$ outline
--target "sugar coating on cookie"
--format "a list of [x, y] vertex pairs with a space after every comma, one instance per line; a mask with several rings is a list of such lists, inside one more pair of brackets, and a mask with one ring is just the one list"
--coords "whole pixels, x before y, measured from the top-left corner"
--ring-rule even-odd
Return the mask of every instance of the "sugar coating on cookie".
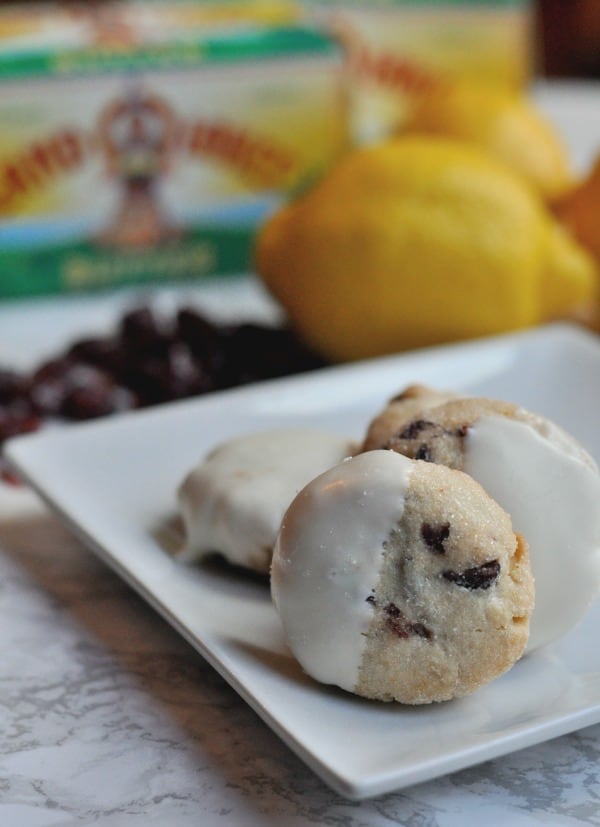
[[390, 451], [374, 451], [360, 454], [321, 475], [302, 490], [287, 510], [275, 547], [271, 577], [272, 594], [290, 648], [306, 672], [318, 680], [372, 699], [418, 704], [465, 696], [506, 671], [521, 655], [526, 645], [533, 600], [533, 585], [526, 546], [513, 532], [509, 516], [468, 475], [440, 466], [412, 461]]
[[288, 505], [301, 488], [314, 477], [352, 453], [354, 447], [347, 437], [319, 430], [293, 428], [253, 433], [229, 440], [216, 448], [185, 478], [178, 491], [179, 510], [185, 530], [185, 544], [178, 557], [188, 562], [216, 552], [232, 563], [265, 574], [269, 572], [273, 548], [282, 517]]
[[547, 644], [567, 633], [584, 615], [600, 590], [600, 476], [593, 460], [575, 439], [551, 421], [509, 403], [480, 398], [451, 401], [425, 409], [396, 429], [381, 435], [381, 447], [390, 448], [407, 456], [445, 465], [469, 473], [511, 516], [514, 529], [527, 539], [536, 585], [536, 604], [532, 619], [528, 652]]

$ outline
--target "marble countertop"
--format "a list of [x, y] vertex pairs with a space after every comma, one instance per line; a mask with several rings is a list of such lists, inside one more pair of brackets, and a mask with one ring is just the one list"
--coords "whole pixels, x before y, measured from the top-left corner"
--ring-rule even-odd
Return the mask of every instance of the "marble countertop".
[[0, 778], [0, 826], [44, 827], [80, 824], [124, 825], [153, 824], [252, 827], [256, 825], [343, 825], [347, 827], [385, 827], [392, 824], [448, 827], [478, 825], [600, 825], [600, 724], [398, 793], [358, 803], [348, 801], [331, 791], [278, 739], [199, 654], [129, 588], [61, 526], [29, 492], [4, 486], [0, 491], [0, 600], [2, 606], [0, 692], [1, 749]]

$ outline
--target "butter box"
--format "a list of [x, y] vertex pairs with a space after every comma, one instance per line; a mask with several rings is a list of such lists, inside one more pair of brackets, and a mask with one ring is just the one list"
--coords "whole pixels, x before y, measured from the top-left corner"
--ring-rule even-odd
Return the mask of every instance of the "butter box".
[[287, 196], [319, 175], [347, 145], [343, 60], [335, 40], [305, 22], [292, 4], [269, 2], [185, 2], [121, 3], [95, 4], [8, 4], [0, 8], [0, 298], [142, 282], [189, 279], [243, 272], [251, 266], [253, 237], [263, 218]]

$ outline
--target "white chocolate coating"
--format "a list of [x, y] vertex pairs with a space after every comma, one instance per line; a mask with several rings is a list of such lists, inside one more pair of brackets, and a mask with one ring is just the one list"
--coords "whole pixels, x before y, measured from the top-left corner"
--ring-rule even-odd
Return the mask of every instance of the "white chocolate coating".
[[388, 451], [377, 450], [358, 455], [329, 470], [307, 485], [295, 499], [285, 514], [274, 552], [271, 579], [272, 594], [291, 650], [306, 671], [321, 682], [335, 684], [351, 692], [356, 686], [368, 629], [373, 616], [372, 605], [366, 601], [379, 581], [384, 545], [403, 514], [405, 498], [413, 463], [401, 455]]
[[219, 552], [232, 563], [268, 573], [272, 551], [283, 515], [288, 505], [300, 489], [318, 474], [340, 461], [352, 452], [352, 445], [347, 438], [321, 430], [291, 429], [254, 433], [230, 440], [217, 447], [185, 479], [178, 491], [179, 506], [187, 540], [179, 558], [190, 562], [213, 552]]
[[511, 516], [514, 530], [524, 536], [528, 543], [536, 589], [535, 605], [527, 651], [531, 651], [562, 636], [581, 619], [600, 590], [600, 476], [588, 457], [549, 423], [547, 432], [542, 435], [527, 423], [499, 416], [483, 416], [469, 429], [465, 447], [465, 472], [472, 476]]

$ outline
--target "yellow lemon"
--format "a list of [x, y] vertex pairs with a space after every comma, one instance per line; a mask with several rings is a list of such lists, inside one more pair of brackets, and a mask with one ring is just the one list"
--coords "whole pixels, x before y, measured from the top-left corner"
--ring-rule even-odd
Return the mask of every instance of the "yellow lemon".
[[338, 360], [362, 358], [418, 346], [495, 333], [535, 324], [589, 300], [595, 289], [595, 268], [590, 258], [554, 222], [540, 200], [519, 177], [472, 146], [451, 140], [420, 136], [394, 140], [348, 153], [315, 187], [271, 217], [259, 235], [256, 254], [257, 271], [287, 312], [291, 322], [308, 343], [328, 357]]
[[455, 84], [446, 86], [421, 100], [414, 110], [410, 124], [412, 130], [447, 136], [474, 143], [506, 163], [534, 186], [546, 200], [554, 200], [568, 189], [573, 180], [567, 153], [556, 130], [525, 95], [505, 89], [465, 84]]

